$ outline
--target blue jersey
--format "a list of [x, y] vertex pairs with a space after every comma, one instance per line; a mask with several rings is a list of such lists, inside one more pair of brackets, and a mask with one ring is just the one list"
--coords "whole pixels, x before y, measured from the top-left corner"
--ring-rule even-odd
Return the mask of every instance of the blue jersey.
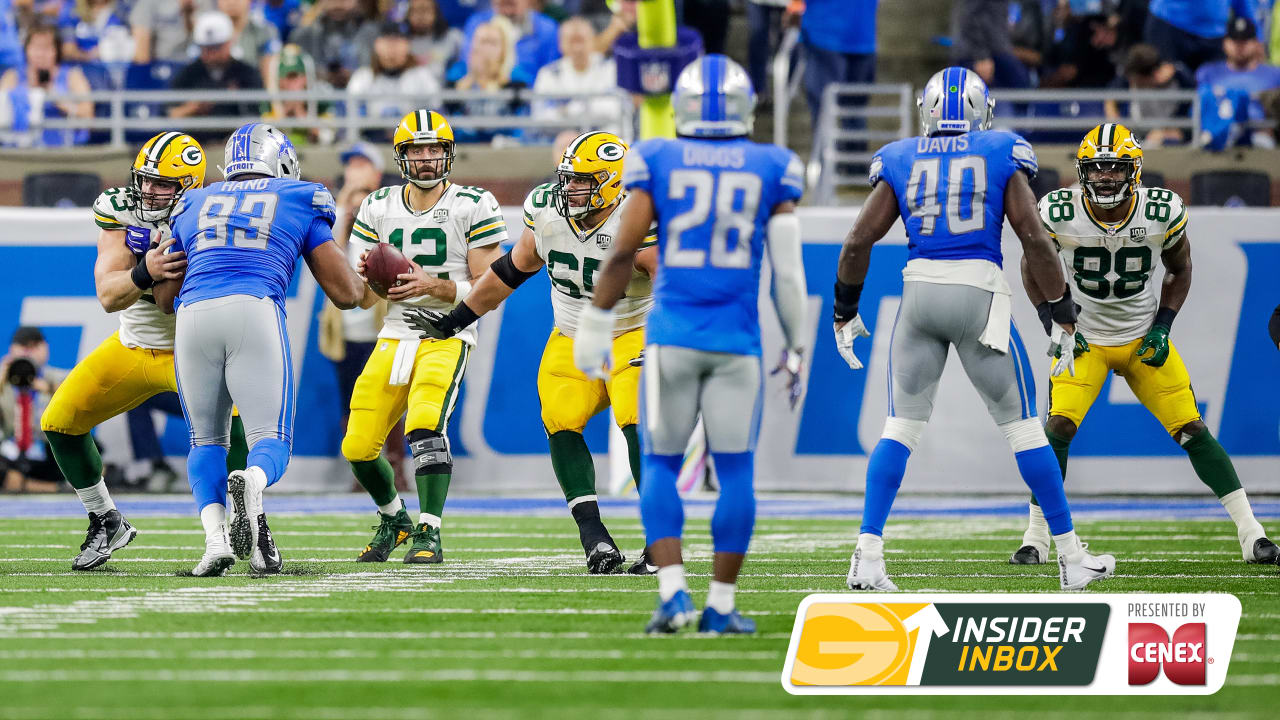
[[272, 298], [282, 306], [298, 258], [331, 239], [336, 213], [334, 198], [322, 185], [286, 178], [260, 178], [251, 180], [220, 182], [185, 193], [174, 212], [171, 225], [177, 248], [186, 251], [188, 264], [176, 305], [238, 294]]
[[1005, 186], [1015, 172], [1022, 171], [1034, 178], [1038, 165], [1030, 143], [1014, 133], [988, 130], [955, 135], [907, 138], [886, 145], [874, 156], [870, 168], [870, 181], [873, 186], [882, 181], [888, 182], [896, 195], [909, 240], [909, 259], [921, 258], [943, 260], [985, 259], [1002, 267], [1001, 239], [1004, 216]]
[[716, 352], [759, 356], [761, 351], [758, 306], [761, 264], [768, 221], [777, 205], [800, 199], [803, 187], [803, 166], [794, 152], [772, 145], [757, 144], [745, 139], [680, 139], [651, 139], [635, 145], [626, 156], [623, 183], [627, 189], [642, 189], [652, 196], [658, 230], [659, 269], [654, 287], [654, 305], [647, 322], [646, 342]]

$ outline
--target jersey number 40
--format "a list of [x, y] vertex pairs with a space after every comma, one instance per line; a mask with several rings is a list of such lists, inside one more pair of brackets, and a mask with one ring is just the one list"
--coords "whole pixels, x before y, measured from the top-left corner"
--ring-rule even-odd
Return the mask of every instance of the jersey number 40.
[[920, 235], [930, 236], [935, 234], [939, 216], [944, 212], [938, 198], [939, 186], [945, 183], [946, 195], [945, 199], [946, 227], [943, 234], [958, 235], [983, 230], [985, 226], [985, 214], [983, 209], [987, 187], [986, 158], [980, 155], [967, 155], [953, 158], [934, 157], [916, 160], [912, 166], [907, 188], [907, 203], [913, 216], [921, 219]]

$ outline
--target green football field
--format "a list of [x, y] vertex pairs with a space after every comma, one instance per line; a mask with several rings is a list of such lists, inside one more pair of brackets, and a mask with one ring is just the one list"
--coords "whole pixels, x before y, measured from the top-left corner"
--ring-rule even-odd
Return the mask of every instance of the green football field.
[[[287, 562], [284, 576], [253, 578], [241, 562], [224, 579], [184, 577], [199, 556], [203, 536], [191, 515], [136, 515], [140, 536], [99, 571], [73, 574], [68, 568], [85, 528], [79, 517], [21, 517], [0, 517], [0, 718], [386, 719], [401, 717], [844, 717], [1078, 717], [1097, 714], [1168, 717], [1170, 711], [1204, 711], [1236, 717], [1274, 717], [1280, 696], [1280, 568], [1245, 565], [1226, 519], [1129, 519], [1121, 513], [1095, 513], [1077, 526], [1093, 548], [1118, 555], [1118, 576], [1102, 584], [1105, 591], [1230, 592], [1241, 598], [1244, 612], [1226, 687], [1215, 696], [1178, 698], [1070, 697], [803, 698], [786, 695], [778, 681], [797, 604], [807, 593], [841, 591], [857, 522], [855, 517], [763, 515], [759, 520], [738, 603], [760, 626], [756, 637], [647, 637], [640, 632], [653, 607], [656, 584], [652, 577], [585, 576], [574, 525], [560, 513], [451, 513], [445, 528], [445, 565], [426, 568], [394, 562], [374, 567], [350, 561], [371, 534], [372, 514], [274, 514], [271, 526]], [[1010, 514], [906, 517], [889, 524], [889, 570], [903, 591], [1039, 592], [1057, 590], [1056, 565], [1014, 568], [1005, 562], [1021, 535], [1021, 517]], [[697, 603], [707, 587], [710, 550], [706, 519], [690, 519], [686, 563]], [[633, 511], [609, 524], [627, 551], [642, 546], [641, 529]]]

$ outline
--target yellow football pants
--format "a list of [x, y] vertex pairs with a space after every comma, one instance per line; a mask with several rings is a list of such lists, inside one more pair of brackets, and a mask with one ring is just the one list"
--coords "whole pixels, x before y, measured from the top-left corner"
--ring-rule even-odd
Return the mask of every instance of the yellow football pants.
[[177, 386], [172, 351], [125, 347], [120, 341], [118, 333], [114, 333], [77, 364], [54, 394], [41, 419], [41, 430], [71, 435], [84, 435], [104, 421], [133, 408], [154, 395], [168, 391], [177, 392]]
[[1074, 360], [1074, 377], [1065, 374], [1051, 378], [1049, 415], [1065, 417], [1079, 427], [1110, 372], [1123, 377], [1138, 399], [1157, 419], [1172, 436], [1185, 425], [1201, 418], [1195, 399], [1186, 367], [1172, 342], [1169, 347], [1169, 356], [1163, 366], [1157, 368], [1142, 363], [1135, 353], [1142, 340], [1137, 339], [1127, 344], [1119, 346], [1091, 345], [1089, 351]]
[[417, 430], [429, 430], [444, 434], [457, 399], [457, 391], [466, 369], [470, 347], [460, 339], [452, 338], [445, 340], [423, 340], [418, 344], [409, 383], [397, 386], [388, 385], [400, 340], [380, 339], [354, 386], [346, 435], [342, 442], [342, 453], [350, 462], [369, 461], [377, 458], [391, 428], [407, 412], [405, 429], [407, 433]]
[[630, 366], [630, 361], [640, 355], [644, 347], [644, 332], [642, 328], [629, 331], [613, 340], [612, 369], [608, 380], [589, 380], [575, 365], [573, 359], [573, 340], [560, 332], [558, 328], [553, 330], [546, 344], [539, 368], [537, 383], [543, 424], [548, 435], [563, 431], [581, 432], [592, 417], [611, 404], [618, 427], [638, 424], [638, 391], [642, 368]]

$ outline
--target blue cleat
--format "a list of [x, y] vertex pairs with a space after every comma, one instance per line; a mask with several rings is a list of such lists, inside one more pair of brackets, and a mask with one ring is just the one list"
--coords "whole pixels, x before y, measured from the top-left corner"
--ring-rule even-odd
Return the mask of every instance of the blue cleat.
[[667, 601], [659, 603], [645, 629], [646, 633], [674, 633], [686, 625], [692, 622], [696, 611], [691, 598], [687, 591], [681, 589]]
[[723, 614], [710, 607], [706, 607], [703, 612], [699, 621], [698, 632], [703, 633], [732, 634], [754, 634], [756, 630], [756, 625], [754, 621], [744, 617], [735, 609], [727, 614]]

